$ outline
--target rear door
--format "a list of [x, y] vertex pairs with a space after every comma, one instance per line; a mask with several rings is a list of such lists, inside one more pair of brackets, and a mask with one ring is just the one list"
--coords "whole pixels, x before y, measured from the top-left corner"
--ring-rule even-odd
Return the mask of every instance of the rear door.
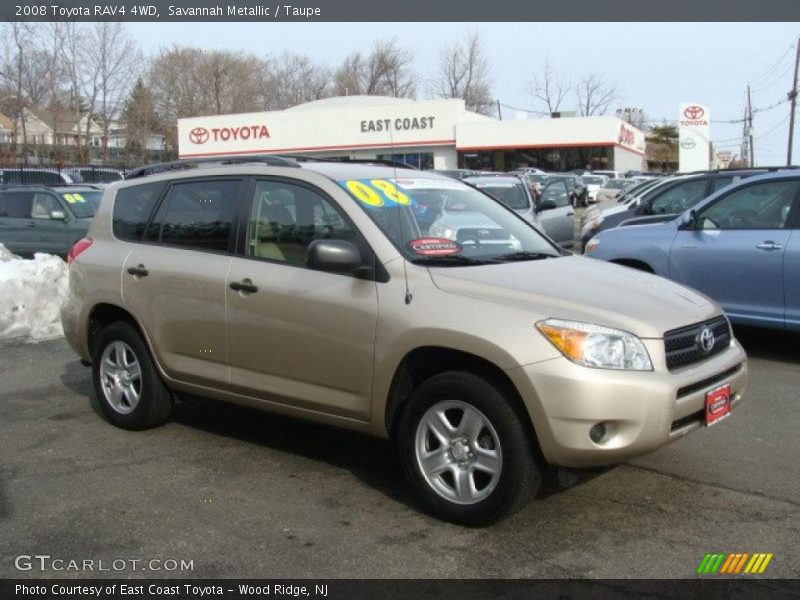
[[[140, 235], [138, 243], [132, 244], [122, 272], [123, 299], [142, 324], [165, 371], [170, 377], [196, 385], [218, 386], [228, 384], [227, 331], [225, 319], [226, 277], [232, 258], [237, 223], [242, 200], [242, 178], [218, 178], [179, 179], [166, 189], [155, 217]], [[120, 231], [121, 215], [129, 203], [152, 207], [152, 199], [146, 195], [158, 193], [159, 187], [139, 187], [120, 189], [115, 200], [115, 228]], [[133, 230], [135, 235], [137, 217], [132, 216]]]
[[795, 208], [795, 214], [793, 219], [794, 227], [789, 237], [784, 255], [784, 274], [785, 313], [786, 327], [793, 330], [800, 331], [800, 203]]
[[564, 178], [553, 181], [546, 185], [539, 200], [539, 207], [545, 201], [554, 203], [555, 207], [537, 212], [537, 219], [549, 237], [564, 247], [571, 247], [574, 243], [574, 229], [575, 225], [574, 218], [575, 211], [572, 205], [569, 191], [569, 184]]
[[785, 252], [792, 232], [789, 220], [797, 200], [800, 182], [796, 179], [762, 181], [739, 187], [698, 211], [695, 229], [679, 229], [673, 243], [670, 259], [670, 276], [703, 292], [721, 303], [729, 314], [741, 323], [784, 325], [785, 295], [784, 274]]
[[7, 249], [16, 254], [23, 255], [32, 254], [35, 250], [35, 241], [32, 233], [33, 223], [30, 217], [34, 194], [32, 191], [6, 191], [0, 193], [0, 241]]
[[242, 256], [234, 259], [229, 272], [227, 289], [229, 346], [232, 388], [240, 393], [300, 408], [364, 420], [369, 418], [374, 347], [378, 306], [376, 281], [351, 275], [323, 272], [307, 268], [305, 264], [306, 249], [312, 240], [324, 238], [346, 240], [356, 244], [368, 262], [372, 252], [334, 200], [319, 190], [298, 180], [256, 179], [253, 189]]

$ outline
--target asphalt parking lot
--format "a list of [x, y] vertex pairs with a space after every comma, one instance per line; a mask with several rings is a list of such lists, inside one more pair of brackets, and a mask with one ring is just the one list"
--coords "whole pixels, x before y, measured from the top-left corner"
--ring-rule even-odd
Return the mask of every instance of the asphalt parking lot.
[[80, 365], [64, 340], [0, 348], [0, 577], [57, 577], [63, 572], [18, 571], [13, 564], [18, 555], [44, 554], [68, 560], [192, 560], [192, 572], [140, 571], [68, 573], [72, 576], [297, 577], [515, 578], [520, 577], [691, 577], [706, 552], [774, 552], [774, 557], [763, 577], [797, 577], [800, 573], [800, 450], [796, 439], [800, 423], [800, 339], [797, 335], [746, 331], [738, 333], [751, 356], [750, 395], [727, 420], [627, 465], [596, 472], [560, 472], [549, 475], [544, 495], [510, 519], [483, 530], [445, 524], [418, 512], [389, 443], [329, 428], [202, 400], [181, 403], [171, 424], [139, 434], [119, 430], [102, 421], [92, 408], [90, 371]]

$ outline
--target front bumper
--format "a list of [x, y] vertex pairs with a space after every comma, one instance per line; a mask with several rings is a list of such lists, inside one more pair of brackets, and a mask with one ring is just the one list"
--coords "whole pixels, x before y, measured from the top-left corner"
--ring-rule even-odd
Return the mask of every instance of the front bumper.
[[[733, 409], [744, 397], [748, 375], [746, 355], [735, 339], [727, 350], [705, 361], [678, 370], [666, 371], [662, 340], [644, 340], [657, 371], [642, 372], [596, 369], [579, 366], [563, 357], [507, 370], [508, 374], [520, 392], [530, 414], [545, 459], [551, 464], [567, 467], [587, 467], [619, 463], [661, 447], [704, 425], [705, 393], [724, 383], [730, 383]], [[590, 439], [589, 431], [596, 423], [606, 423], [608, 434], [597, 444]]]

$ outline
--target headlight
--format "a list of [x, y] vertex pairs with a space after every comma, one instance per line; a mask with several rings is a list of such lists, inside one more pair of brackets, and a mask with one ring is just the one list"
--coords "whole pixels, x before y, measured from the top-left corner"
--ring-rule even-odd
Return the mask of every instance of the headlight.
[[433, 236], [442, 238], [451, 239], [455, 239], [455, 238], [451, 229], [444, 225], [434, 225], [430, 230], [430, 232]]
[[596, 238], [591, 238], [587, 243], [583, 253], [588, 254], [594, 251], [599, 247], [600, 243]]
[[599, 368], [643, 371], [652, 370], [652, 365], [648, 352], [639, 338], [629, 333], [595, 324], [555, 319], [548, 319], [535, 324], [539, 330], [565, 357], [580, 365]]

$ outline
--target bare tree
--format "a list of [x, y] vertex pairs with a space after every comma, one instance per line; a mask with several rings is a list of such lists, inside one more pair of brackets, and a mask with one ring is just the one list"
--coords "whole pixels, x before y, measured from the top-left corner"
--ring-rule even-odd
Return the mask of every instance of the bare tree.
[[487, 115], [494, 113], [494, 102], [491, 92], [489, 78], [489, 68], [479, 33], [473, 32], [465, 37], [462, 41], [443, 48], [440, 54], [440, 61], [438, 75], [434, 88], [434, 95], [443, 98], [460, 98], [464, 99], [467, 109]]
[[285, 52], [270, 61], [268, 83], [262, 95], [263, 108], [269, 110], [279, 110], [307, 102], [331, 96], [330, 82], [332, 73], [326, 66], [315, 63], [307, 56]]
[[3, 102], [14, 124], [12, 147], [12, 154], [16, 156], [20, 128], [21, 127], [23, 140], [27, 139], [25, 112], [28, 101], [25, 92], [25, 84], [27, 65], [33, 34], [32, 24], [15, 21], [6, 25], [3, 30], [3, 52], [0, 61], [0, 81], [2, 85]]
[[543, 71], [538, 75], [534, 76], [533, 80], [527, 85], [527, 91], [530, 96], [544, 108], [543, 114], [549, 115], [558, 111], [566, 98], [571, 88], [569, 80], [561, 73], [556, 71], [548, 60], [546, 60]]
[[414, 98], [416, 93], [415, 77], [412, 70], [413, 54], [409, 49], [401, 47], [395, 39], [377, 41], [367, 55], [357, 52], [348, 56], [334, 74], [334, 92], [338, 95], [353, 95], [364, 94]]
[[582, 116], [586, 116], [603, 115], [607, 113], [612, 104], [620, 99], [620, 94], [616, 85], [605, 80], [597, 74], [589, 74], [579, 80], [575, 87], [575, 95], [579, 111]]
[[[90, 58], [97, 64], [98, 82], [98, 105], [95, 111], [90, 112], [90, 116], [96, 116], [102, 131], [102, 145], [104, 162], [108, 157], [108, 146], [109, 132], [113, 122], [121, 113], [125, 99], [142, 68], [142, 60], [138, 47], [128, 35], [122, 23], [105, 21], [92, 24], [93, 34], [90, 39], [93, 45], [89, 52]], [[89, 136], [90, 124], [87, 119], [86, 129], [87, 141]]]

